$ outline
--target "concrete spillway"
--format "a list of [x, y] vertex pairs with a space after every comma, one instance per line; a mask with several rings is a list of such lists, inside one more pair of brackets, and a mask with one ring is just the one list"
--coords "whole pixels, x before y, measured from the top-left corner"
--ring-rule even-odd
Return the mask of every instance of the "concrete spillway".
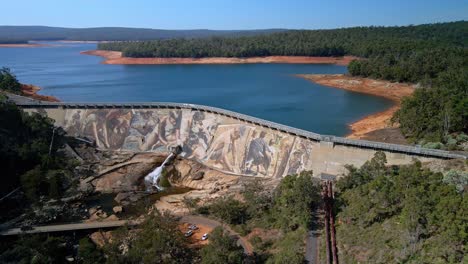
[[423, 162], [439, 159], [461, 158], [466, 159], [465, 155], [416, 147], [349, 139], [338, 137], [321, 135], [221, 109], [189, 104], [163, 103], [113, 104], [49, 103], [26, 102], [17, 102], [25, 111], [41, 113], [50, 117], [70, 135], [94, 140], [98, 147], [104, 149], [142, 151], [166, 151], [171, 147], [182, 146], [182, 157], [195, 160], [217, 170], [236, 175], [278, 178], [305, 170], [313, 170], [315, 176], [324, 173], [339, 175], [346, 171], [344, 166], [348, 164], [360, 166], [366, 161], [372, 158], [376, 151], [385, 151], [389, 165], [410, 164], [415, 157]]

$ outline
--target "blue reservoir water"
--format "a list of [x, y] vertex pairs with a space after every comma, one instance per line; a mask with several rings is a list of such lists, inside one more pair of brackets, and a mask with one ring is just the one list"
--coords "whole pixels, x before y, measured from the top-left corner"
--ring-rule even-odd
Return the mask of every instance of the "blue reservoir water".
[[346, 67], [334, 65], [286, 64], [204, 65], [103, 65], [100, 57], [81, 55], [80, 51], [95, 49], [96, 44], [73, 44], [51, 43], [55, 46], [32, 48], [0, 48], [0, 67], [4, 66], [12, 69], [21, 82], [42, 86], [41, 94], [57, 96], [61, 101], [100, 102], [173, 102], [192, 103], [218, 107], [246, 114], [318, 133], [342, 136], [349, 133], [348, 124], [372, 113], [382, 111], [393, 103], [386, 99], [322, 86], [294, 76], [294, 74], [327, 74], [346, 73]]

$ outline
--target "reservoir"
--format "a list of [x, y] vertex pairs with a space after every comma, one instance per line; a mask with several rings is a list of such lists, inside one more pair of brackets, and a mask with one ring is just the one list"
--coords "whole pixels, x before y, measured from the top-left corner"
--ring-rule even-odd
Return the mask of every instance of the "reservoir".
[[350, 132], [347, 125], [370, 114], [381, 111], [392, 105], [391, 101], [383, 98], [322, 86], [294, 76], [296, 74], [335, 74], [348, 72], [345, 66], [322, 64], [243, 64], [221, 65], [108, 65], [100, 64], [103, 58], [79, 54], [82, 51], [96, 49], [96, 44], [50, 42], [51, 46], [30, 48], [0, 48], [0, 67], [10, 67], [22, 83], [34, 84], [42, 88], [40, 94], [56, 96], [63, 102], [172, 102], [202, 104], [226, 109], [317, 133], [343, 136]]

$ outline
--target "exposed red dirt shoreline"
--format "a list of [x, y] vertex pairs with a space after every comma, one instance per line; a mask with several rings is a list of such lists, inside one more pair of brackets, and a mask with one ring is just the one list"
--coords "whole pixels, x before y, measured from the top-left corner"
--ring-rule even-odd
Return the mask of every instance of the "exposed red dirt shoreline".
[[333, 74], [329, 75], [317, 74], [303, 74], [297, 76], [325, 86], [347, 90], [355, 92], [363, 93], [386, 98], [393, 101], [394, 105], [384, 111], [369, 115], [349, 125], [352, 132], [346, 137], [357, 139], [364, 139], [370, 133], [379, 130], [383, 130], [396, 127], [396, 125], [391, 123], [391, 119], [394, 113], [399, 109], [403, 98], [410, 95], [414, 92], [414, 85], [405, 83], [394, 83], [386, 81], [370, 79], [368, 78], [353, 77], [341, 74]]
[[59, 102], [61, 101], [57, 98], [53, 96], [40, 95], [36, 93], [42, 88], [34, 85], [22, 84], [21, 87], [21, 91], [23, 96], [29, 97], [38, 100], [52, 102]]
[[47, 44], [33, 43], [26, 43], [24, 44], [0, 44], [0, 48], [27, 48], [42, 47], [51, 46]]
[[82, 54], [99, 56], [104, 58], [103, 64], [135, 65], [144, 64], [191, 64], [239, 64], [262, 63], [282, 63], [305, 64], [327, 64], [348, 65], [353, 60], [358, 58], [352, 56], [336, 57], [318, 57], [296, 56], [275, 56], [261, 57], [239, 58], [216, 57], [204, 58], [135, 58], [123, 57], [121, 52], [114, 51], [94, 50], [80, 52]]

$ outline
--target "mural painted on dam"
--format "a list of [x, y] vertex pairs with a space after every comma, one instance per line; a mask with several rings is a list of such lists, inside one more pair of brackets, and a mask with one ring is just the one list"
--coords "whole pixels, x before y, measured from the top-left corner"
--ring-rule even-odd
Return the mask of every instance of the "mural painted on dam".
[[310, 159], [313, 149], [313, 143], [307, 140], [269, 129], [244, 123], [234, 119], [200, 111], [172, 109], [67, 109], [64, 128], [70, 134], [94, 139], [99, 148], [141, 151], [167, 151], [170, 147], [182, 146], [182, 155], [187, 158], [197, 160], [208, 166], [224, 172], [248, 176], [277, 177], [295, 173], [311, 168]]

